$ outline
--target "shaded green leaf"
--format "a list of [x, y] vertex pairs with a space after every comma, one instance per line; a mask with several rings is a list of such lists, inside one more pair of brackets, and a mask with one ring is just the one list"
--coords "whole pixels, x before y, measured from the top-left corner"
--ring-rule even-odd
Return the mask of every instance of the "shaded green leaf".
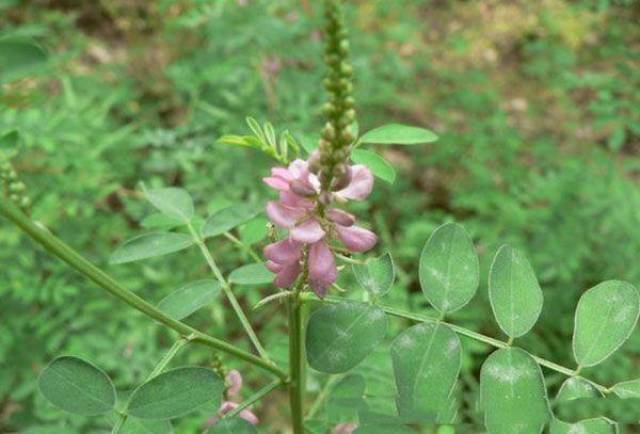
[[129, 402], [128, 411], [130, 415], [143, 419], [168, 419], [178, 417], [190, 413], [206, 403], [213, 402], [212, 406], [218, 406], [221, 401], [224, 383], [212, 370], [198, 367], [185, 367], [167, 371], [155, 377], [148, 382], [143, 384], [134, 391]]
[[223, 209], [215, 213], [208, 217], [202, 229], [202, 237], [210, 237], [219, 235], [229, 231], [234, 228], [249, 221], [259, 213], [255, 206], [242, 204], [240, 205], [234, 205]]
[[379, 307], [353, 302], [343, 302], [339, 304], [324, 306], [314, 311], [309, 320], [306, 338], [307, 357], [310, 365], [316, 370], [327, 373], [340, 373], [345, 372], [354, 367], [364, 359], [384, 338], [387, 326], [387, 317]]
[[0, 136], [0, 151], [14, 151], [17, 149], [20, 142], [20, 136], [18, 130], [12, 130], [1, 135]]
[[181, 220], [171, 218], [164, 214], [157, 212], [159, 213], [154, 213], [144, 218], [140, 223], [143, 228], [150, 229], [157, 229], [168, 230], [184, 224]]
[[190, 283], [174, 291], [168, 295], [159, 302], [157, 307], [162, 311], [176, 320], [180, 320], [187, 317], [195, 312], [199, 309], [213, 302], [220, 290], [220, 285], [217, 281], [211, 280], [202, 280]]
[[194, 206], [193, 201], [189, 193], [183, 189], [171, 187], [150, 190], [146, 191], [147, 198], [152, 204], [156, 208], [168, 217], [184, 222], [189, 222], [192, 218], [194, 214]]
[[622, 382], [616, 384], [612, 387], [612, 391], [620, 398], [640, 398], [640, 379], [631, 380]]
[[396, 172], [393, 166], [384, 158], [373, 151], [360, 149], [354, 149], [351, 156], [353, 163], [360, 164], [367, 166], [375, 176], [390, 184], [395, 183]]
[[265, 239], [268, 233], [268, 220], [263, 217], [256, 217], [246, 223], [239, 228], [239, 233], [241, 241], [247, 245], [252, 245]]
[[578, 398], [571, 400], [558, 402], [555, 409], [558, 419], [569, 423], [576, 424], [582, 421], [606, 418], [612, 421], [616, 421], [622, 424], [637, 424], [640, 419], [640, 399], [636, 398], [628, 398], [622, 399], [617, 396], [589, 398]]
[[523, 253], [507, 245], [503, 245], [497, 252], [490, 269], [489, 282], [489, 297], [493, 312], [500, 328], [511, 338], [517, 338], [527, 333], [535, 324], [541, 312], [543, 303], [543, 295], [534, 272], [531, 266]]
[[471, 240], [462, 226], [454, 223], [447, 223], [436, 229], [427, 242], [420, 256], [419, 277], [422, 290], [429, 302], [442, 313], [451, 313], [461, 308], [469, 302], [475, 294], [479, 283], [479, 263], [477, 255]]
[[333, 423], [347, 422], [357, 420], [358, 412], [368, 407], [364, 399], [366, 385], [364, 377], [359, 374], [351, 374], [346, 376], [333, 386], [326, 405], [327, 408], [326, 412], [329, 419]]
[[369, 131], [360, 138], [360, 143], [389, 144], [399, 144], [404, 145], [428, 143], [435, 142], [438, 138], [436, 134], [426, 129], [422, 128], [397, 124], [387, 124]]
[[483, 364], [481, 369], [480, 388], [481, 407], [485, 415], [485, 426], [489, 434], [530, 434], [541, 433], [549, 418], [549, 410], [543, 376], [540, 368], [529, 354], [518, 348], [507, 348], [498, 350], [491, 354]]
[[38, 386], [42, 394], [54, 405], [67, 412], [88, 416], [104, 414], [112, 410], [116, 400], [115, 389], [110, 379], [103, 371], [92, 364], [80, 358], [71, 356], [63, 356], [55, 359], [43, 370], [38, 380]]
[[[607, 420], [602, 418], [586, 420], [574, 423], [568, 423], [554, 418], [551, 422], [550, 427], [550, 434], [574, 434], [578, 433], [585, 434], [614, 434], [616, 431], [616, 425]], [[562, 385], [556, 398], [556, 402], [568, 401], [581, 398], [596, 397], [601, 396], [596, 389], [583, 379], [577, 378], [568, 378]]]
[[121, 264], [164, 255], [172, 253], [188, 248], [194, 243], [192, 237], [188, 234], [164, 232], [157, 232], [138, 236], [125, 242], [118, 247], [111, 256], [110, 261], [111, 264]]
[[237, 417], [233, 418], [227, 419], [222, 419], [209, 429], [208, 434], [258, 434], [257, 430], [252, 424], [241, 418]]
[[366, 424], [359, 427], [353, 434], [391, 434], [389, 433], [398, 434], [415, 434], [416, 432], [408, 427], [404, 425], [396, 424], [388, 424], [385, 423], [381, 424]]
[[398, 412], [401, 417], [411, 421], [448, 423], [449, 405], [461, 366], [461, 345], [458, 337], [447, 325], [424, 323], [408, 328], [394, 340], [391, 349], [391, 354], [398, 393], [397, 402]]
[[0, 39], [0, 82], [12, 80], [26, 76], [36, 71], [46, 63], [47, 56], [44, 50], [32, 41], [21, 38], [14, 38], [8, 37]]
[[174, 431], [170, 421], [166, 420], [156, 420], [140, 419], [129, 417], [122, 426], [119, 432], [121, 434], [172, 434]]
[[619, 348], [629, 337], [635, 328], [640, 312], [640, 295], [634, 286], [626, 282], [613, 280], [603, 282], [585, 292], [581, 297], [576, 310], [573, 340], [573, 348], [575, 359], [579, 365], [584, 367], [593, 366], [603, 361]]
[[388, 252], [379, 257], [368, 259], [365, 264], [352, 264], [352, 270], [358, 283], [374, 297], [381, 297], [388, 293], [392, 286], [395, 278], [395, 268], [391, 254]]
[[267, 284], [272, 282], [275, 276], [272, 272], [267, 269], [263, 263], [256, 263], [254, 264], [249, 264], [236, 269], [231, 272], [229, 276], [229, 282], [244, 285], [250, 285]]

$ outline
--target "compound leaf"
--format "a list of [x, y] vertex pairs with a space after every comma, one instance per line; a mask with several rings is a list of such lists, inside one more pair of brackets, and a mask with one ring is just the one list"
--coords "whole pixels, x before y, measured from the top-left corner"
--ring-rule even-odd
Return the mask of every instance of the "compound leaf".
[[126, 241], [117, 248], [110, 257], [110, 264], [121, 264], [164, 255], [172, 253], [188, 248], [193, 244], [193, 240], [191, 236], [183, 233], [161, 232], [155, 232], [138, 236]]

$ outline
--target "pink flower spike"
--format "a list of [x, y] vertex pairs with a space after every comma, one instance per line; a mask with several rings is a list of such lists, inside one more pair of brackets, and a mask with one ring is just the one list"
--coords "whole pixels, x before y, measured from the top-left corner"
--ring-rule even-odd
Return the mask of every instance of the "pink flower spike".
[[280, 203], [285, 206], [296, 208], [300, 208], [311, 209], [315, 207], [314, 201], [304, 197], [302, 197], [291, 191], [280, 191]]
[[353, 215], [345, 211], [336, 208], [332, 208], [327, 211], [327, 215], [329, 219], [338, 224], [344, 226], [350, 226], [354, 224], [356, 219]]
[[[301, 257], [302, 247], [301, 243], [289, 239], [285, 239], [278, 242], [267, 245], [264, 249], [265, 257], [278, 265], [290, 263], [298, 261]], [[278, 271], [271, 270], [271, 271], [278, 272]], [[268, 268], [271, 265], [267, 265]]]
[[285, 191], [289, 189], [289, 182], [281, 178], [277, 177], [266, 177], [262, 179], [265, 183], [276, 190]]
[[319, 223], [314, 219], [310, 219], [290, 229], [290, 235], [292, 239], [300, 242], [307, 243], [314, 243], [322, 239], [326, 234]]
[[377, 236], [372, 232], [366, 229], [356, 226], [345, 227], [345, 226], [336, 225], [335, 228], [339, 238], [346, 247], [352, 252], [364, 252], [369, 250], [374, 247], [377, 242]]
[[312, 244], [309, 253], [309, 259], [308, 263], [309, 269], [309, 278], [310, 284], [315, 293], [321, 298], [325, 296], [329, 287], [337, 280], [337, 270], [333, 253], [325, 242], [321, 241]]
[[301, 270], [300, 262], [294, 262], [289, 264], [284, 264], [282, 268], [278, 273], [273, 283], [278, 287], [283, 288], [287, 288], [291, 286], [296, 280], [300, 274]]
[[296, 223], [304, 214], [304, 210], [285, 206], [278, 202], [270, 201], [266, 207], [267, 215], [272, 222], [277, 225], [284, 228], [292, 228]]
[[352, 165], [352, 176], [349, 185], [345, 188], [335, 193], [337, 196], [343, 199], [364, 200], [371, 192], [373, 188], [374, 179], [370, 170], [365, 165]]

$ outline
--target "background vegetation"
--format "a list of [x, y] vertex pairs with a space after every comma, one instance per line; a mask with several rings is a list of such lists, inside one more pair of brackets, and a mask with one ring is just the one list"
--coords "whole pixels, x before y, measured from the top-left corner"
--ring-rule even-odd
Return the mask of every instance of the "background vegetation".
[[[630, 0], [463, 1], [459, 0], [361, 0], [348, 3], [361, 130], [394, 120], [424, 126], [440, 133], [440, 142], [421, 148], [387, 148], [384, 152], [399, 173], [393, 186], [379, 180], [371, 200], [356, 211], [367, 214], [383, 240], [378, 249], [391, 249], [401, 272], [391, 297], [412, 310], [426, 310], [417, 280], [417, 258], [432, 229], [447, 220], [462, 222], [479, 246], [485, 283], [489, 260], [502, 242], [509, 242], [528, 253], [545, 293], [544, 317], [522, 345], [544, 357], [569, 365], [573, 314], [579, 294], [597, 282], [618, 277], [639, 285], [640, 217], [640, 3]], [[2, 142], [28, 187], [35, 217], [102, 266], [117, 243], [139, 233], [152, 211], [140, 198], [138, 183], [184, 186], [194, 195], [201, 212], [217, 210], [236, 198], [262, 205], [268, 194], [260, 181], [273, 162], [255, 152], [215, 144], [221, 134], [246, 132], [245, 115], [273, 122], [279, 130], [287, 128], [301, 141], [313, 142], [321, 126], [320, 106], [323, 100], [319, 3], [308, 0], [103, 0], [85, 3], [68, 0], [0, 0], [0, 36], [31, 37], [48, 51], [48, 61], [30, 78], [0, 81], [0, 134], [19, 131], [19, 149]], [[0, 226], [0, 432], [51, 433], [104, 433], [106, 424], [54, 410], [36, 391], [36, 375], [55, 354], [76, 353], [107, 369], [123, 390], [144, 378], [171, 340], [152, 323], [116, 302], [34, 246], [4, 221]], [[196, 251], [108, 270], [146, 298], [157, 301], [184, 282], [203, 276], [207, 271]], [[476, 406], [479, 359], [472, 356], [490, 349], [465, 340], [460, 419], [473, 427], [480, 419]], [[618, 355], [588, 376], [606, 384], [640, 375], [640, 336], [637, 332]], [[250, 314], [271, 352], [281, 359], [285, 319], [278, 304], [271, 304]], [[249, 348], [231, 314], [222, 302], [189, 321]], [[490, 335], [500, 335], [488, 307], [485, 284], [478, 301], [458, 314], [457, 322]], [[374, 353], [368, 372], [379, 390], [367, 390], [372, 405], [392, 406], [390, 366], [376, 364]], [[283, 432], [286, 422], [284, 393], [258, 408], [265, 432]], [[227, 273], [247, 259], [229, 243], [218, 239], [212, 247]], [[270, 292], [266, 287], [243, 287], [238, 296], [250, 307]], [[189, 363], [220, 363], [209, 351], [189, 353]], [[178, 433], [198, 432], [201, 417], [179, 421]], [[246, 371], [247, 396], [262, 374]], [[549, 375], [547, 384], [553, 392], [562, 378]], [[308, 384], [313, 391], [322, 379], [319, 375]], [[228, 369], [243, 367], [223, 358]]]

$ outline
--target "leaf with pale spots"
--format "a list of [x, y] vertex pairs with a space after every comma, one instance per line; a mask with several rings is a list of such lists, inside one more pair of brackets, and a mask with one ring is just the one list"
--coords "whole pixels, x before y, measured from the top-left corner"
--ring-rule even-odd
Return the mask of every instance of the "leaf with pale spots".
[[[615, 434], [617, 431], [615, 424], [604, 418], [599, 418], [586, 420], [573, 423], [568, 423], [555, 418], [551, 421], [550, 428], [550, 434]], [[564, 402], [582, 398], [589, 398], [601, 396], [597, 390], [585, 380], [580, 378], [568, 378], [562, 385], [556, 398], [556, 402]]]
[[491, 266], [489, 278], [489, 297], [493, 312], [500, 328], [511, 338], [517, 338], [527, 333], [535, 324], [541, 312], [543, 303], [543, 295], [534, 272], [524, 254], [508, 245], [504, 245], [498, 250]]
[[573, 348], [575, 359], [579, 365], [585, 367], [597, 365], [606, 359], [614, 352], [629, 338], [637, 323], [640, 312], [640, 295], [634, 286], [627, 282], [611, 280], [603, 282], [585, 292], [581, 297], [576, 310], [573, 340]]
[[392, 286], [395, 278], [395, 270], [393, 260], [391, 254], [387, 252], [380, 257], [368, 259], [365, 264], [352, 264], [352, 270], [358, 283], [374, 297], [381, 297], [388, 293]]
[[138, 236], [126, 241], [117, 248], [110, 257], [110, 264], [121, 264], [164, 255], [176, 252], [190, 247], [194, 242], [191, 236], [183, 233], [163, 232], [157, 232]]
[[458, 337], [447, 325], [424, 323], [412, 327], [400, 334], [393, 342], [391, 349], [391, 353], [398, 394], [396, 401], [399, 415], [405, 419], [417, 422], [427, 422], [450, 423], [449, 416], [449, 404], [452, 398], [452, 393], [457, 380], [461, 365], [461, 345]]
[[461, 308], [469, 302], [475, 294], [479, 283], [479, 261], [471, 240], [462, 226], [454, 223], [446, 223], [435, 230], [425, 245], [420, 257], [419, 270], [419, 278], [422, 290], [429, 302], [443, 314], [453, 312]]
[[549, 418], [549, 409], [543, 377], [540, 368], [529, 354], [523, 350], [518, 348], [499, 349], [489, 356], [482, 366], [480, 377], [480, 402], [481, 408], [484, 412], [485, 426], [489, 434], [532, 434], [541, 433]]
[[353, 302], [343, 302], [337, 305], [324, 306], [316, 310], [311, 316], [308, 323], [306, 338], [306, 351], [309, 364], [316, 370], [327, 373], [343, 373], [356, 366], [381, 343], [385, 336], [387, 327], [387, 319], [383, 310], [376, 306]]

